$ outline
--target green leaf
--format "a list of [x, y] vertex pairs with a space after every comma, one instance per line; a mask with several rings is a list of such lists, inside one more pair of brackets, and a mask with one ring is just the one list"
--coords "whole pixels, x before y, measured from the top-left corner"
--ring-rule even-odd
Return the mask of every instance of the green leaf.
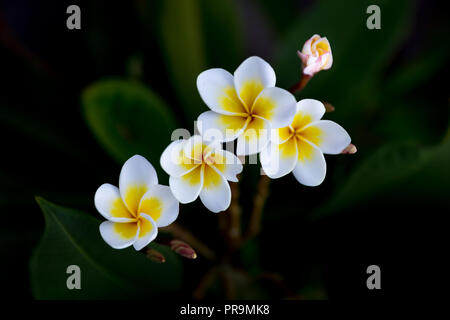
[[450, 160], [450, 141], [447, 140], [436, 146], [425, 148], [409, 143], [392, 144], [381, 148], [364, 162], [353, 172], [326, 204], [312, 213], [311, 218], [315, 219], [346, 210], [363, 204], [367, 206], [373, 201], [380, 203], [386, 199], [393, 199], [397, 203], [407, 203], [413, 206], [420, 203], [437, 204], [450, 209], [450, 202], [448, 198], [448, 186], [450, 182], [450, 172], [446, 169]]
[[120, 163], [122, 163], [135, 154], [139, 154], [147, 158], [158, 170], [159, 166], [160, 155], [171, 140], [171, 135], [176, 126], [174, 118], [169, 109], [158, 96], [148, 89], [137, 83], [114, 79], [98, 81], [86, 89], [82, 95], [82, 103], [85, 117], [90, 128], [106, 151]]
[[217, 68], [222, 68], [233, 72], [245, 57], [243, 55], [243, 51], [244, 43], [242, 27], [239, 21], [239, 16], [237, 6], [235, 2], [227, 0], [217, 0], [213, 1], [207, 0], [200, 0], [201, 8], [201, 15], [203, 28], [205, 48], [208, 62], [208, 67]]
[[136, 8], [142, 24], [147, 32], [157, 39], [157, 44], [150, 42], [148, 46], [159, 50], [167, 70], [167, 77], [176, 96], [179, 105], [188, 124], [197, 119], [200, 113], [208, 109], [201, 99], [196, 87], [196, 80], [198, 75], [207, 68], [218, 67], [233, 71], [243, 59], [243, 34], [235, 2], [227, 0], [186, 0], [182, 1], [172, 0], [144, 0], [136, 3]]
[[441, 41], [439, 38], [435, 37], [435, 41], [429, 44], [434, 46], [433, 50], [430, 50], [428, 45], [426, 45], [424, 51], [417, 57], [408, 61], [403, 63], [400, 67], [388, 80], [386, 84], [386, 93], [390, 95], [401, 96], [427, 82], [440, 68], [444, 67], [450, 55], [450, 44], [446, 41]]
[[196, 88], [196, 79], [199, 73], [205, 69], [205, 55], [203, 34], [201, 31], [199, 0], [187, 0], [183, 1], [173, 0], [166, 0], [161, 5], [159, 19], [159, 25], [160, 37], [166, 63], [173, 87], [178, 94], [178, 98], [189, 121], [194, 121], [204, 109], [204, 105], [201, 100]]
[[[153, 244], [157, 250], [165, 255], [167, 261], [163, 264], [159, 264], [150, 260], [143, 254], [135, 251], [131, 248], [120, 250], [113, 249], [106, 244], [101, 237], [99, 231], [100, 221], [84, 213], [58, 206], [38, 197], [37, 200], [44, 214], [46, 225], [44, 234], [32, 257], [30, 265], [32, 292], [36, 299], [102, 299], [113, 298], [117, 299], [136, 298], [144, 299], [157, 295], [166, 294], [179, 290], [181, 285], [181, 266], [178, 256], [164, 247]], [[67, 278], [71, 276], [65, 272], [70, 265], [76, 265], [80, 267], [81, 273], [81, 289], [69, 290], [66, 285]]]

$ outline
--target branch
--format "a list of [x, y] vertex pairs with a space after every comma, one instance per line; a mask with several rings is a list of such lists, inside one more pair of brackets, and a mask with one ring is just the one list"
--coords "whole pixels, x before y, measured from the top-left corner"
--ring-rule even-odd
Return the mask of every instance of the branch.
[[261, 226], [261, 222], [262, 214], [269, 192], [270, 178], [265, 174], [260, 176], [261, 177], [258, 183], [257, 190], [254, 200], [253, 208], [250, 219], [249, 227], [244, 238], [243, 243], [255, 236], [260, 232]]

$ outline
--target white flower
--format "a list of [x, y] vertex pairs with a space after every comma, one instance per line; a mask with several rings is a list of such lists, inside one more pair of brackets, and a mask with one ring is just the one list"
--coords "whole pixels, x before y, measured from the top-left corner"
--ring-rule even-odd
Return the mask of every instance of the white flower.
[[231, 141], [238, 138], [237, 147], [237, 155], [246, 155], [260, 152], [268, 143], [271, 129], [283, 127], [291, 122], [295, 112], [295, 97], [286, 90], [275, 87], [276, 79], [275, 72], [267, 62], [258, 57], [249, 57], [235, 71], [234, 76], [224, 69], [210, 69], [203, 72], [197, 77], [197, 87], [203, 100], [212, 111], [208, 111], [201, 114], [198, 119], [198, 130], [204, 137], [208, 130], [219, 130], [221, 137], [215, 137], [222, 141]]
[[229, 207], [231, 199], [231, 193], [228, 181], [238, 182], [236, 175], [242, 171], [242, 164], [236, 156], [228, 151], [222, 150], [222, 144], [218, 141], [206, 143], [200, 135], [195, 135], [187, 140], [178, 140], [173, 142], [166, 148], [161, 157], [161, 166], [170, 176], [169, 184], [173, 194], [182, 203], [187, 203], [192, 202], [199, 196], [206, 208], [213, 212], [219, 212], [225, 210]]
[[347, 132], [340, 126], [333, 121], [325, 120], [320, 120], [325, 112], [325, 106], [319, 101], [311, 99], [304, 99], [297, 103], [297, 112], [291, 125], [279, 129], [272, 135], [270, 145], [260, 153], [260, 158], [262, 166], [266, 174], [272, 178], [278, 178], [292, 172], [297, 180], [302, 184], [309, 186], [316, 186], [322, 183], [325, 177], [326, 171], [326, 164], [323, 154], [340, 154], [350, 143], [351, 139]]
[[332, 53], [330, 45], [326, 37], [321, 38], [320, 36], [316, 34], [306, 41], [301, 52], [300, 51], [296, 52], [301, 59], [303, 63], [304, 68], [303, 73], [307, 75], [312, 76], [319, 71], [324, 70], [331, 68], [333, 61]]
[[100, 232], [105, 242], [115, 249], [121, 249], [133, 245], [136, 250], [140, 250], [157, 237], [157, 228], [167, 226], [177, 219], [179, 211], [179, 204], [172, 194], [168, 186], [159, 185], [156, 172], [152, 165], [142, 156], [136, 155], [126, 161], [121, 169], [119, 181], [119, 188], [110, 184], [105, 183], [99, 187], [95, 195], [95, 207], [108, 220], [100, 224]]

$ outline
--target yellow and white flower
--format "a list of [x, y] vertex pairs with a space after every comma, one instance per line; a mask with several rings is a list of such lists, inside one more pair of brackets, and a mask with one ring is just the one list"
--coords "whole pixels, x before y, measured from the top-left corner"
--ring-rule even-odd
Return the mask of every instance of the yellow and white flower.
[[319, 101], [311, 99], [304, 99], [297, 103], [297, 111], [293, 121], [289, 126], [279, 129], [272, 135], [270, 145], [260, 153], [260, 158], [262, 166], [266, 174], [272, 178], [278, 178], [292, 172], [297, 180], [303, 185], [312, 186], [316, 186], [322, 183], [326, 174], [326, 163], [323, 154], [339, 154], [350, 144], [351, 140], [347, 132], [340, 126], [333, 121], [325, 120], [320, 120], [325, 112], [325, 106]]
[[228, 181], [238, 182], [237, 176], [242, 170], [242, 163], [233, 153], [223, 150], [221, 142], [217, 141], [211, 142], [207, 142], [199, 135], [195, 135], [188, 139], [173, 141], [165, 150], [162, 155], [160, 162], [162, 167], [170, 176], [169, 184], [172, 192], [179, 202], [184, 203], [191, 203], [199, 197], [207, 209], [213, 212], [219, 212], [225, 210], [229, 207], [231, 199], [231, 193]]
[[121, 249], [133, 245], [136, 250], [140, 250], [157, 237], [158, 227], [167, 226], [177, 219], [179, 211], [179, 203], [172, 194], [168, 186], [159, 185], [155, 169], [143, 156], [135, 155], [126, 161], [121, 169], [119, 181], [119, 188], [110, 184], [105, 183], [99, 187], [95, 195], [95, 205], [100, 214], [108, 220], [100, 224], [100, 232], [105, 242], [115, 249]]
[[221, 141], [231, 141], [238, 138], [237, 147], [237, 155], [247, 155], [257, 153], [264, 149], [268, 143], [271, 129], [283, 127], [289, 124], [294, 116], [296, 100], [294, 96], [286, 90], [276, 87], [276, 78], [275, 73], [271, 66], [261, 58], [253, 56], [245, 60], [236, 70], [233, 75], [226, 70], [217, 68], [204, 71], [197, 77], [197, 88], [204, 102], [211, 110], [201, 114], [198, 119], [198, 130], [204, 137], [208, 130], [218, 130], [221, 137], [215, 137]]
[[321, 37], [316, 34], [309, 39], [305, 42], [302, 51], [297, 52], [303, 63], [304, 68], [303, 73], [307, 75], [312, 76], [319, 71], [324, 70], [331, 68], [333, 61], [332, 53], [330, 45], [326, 37]]

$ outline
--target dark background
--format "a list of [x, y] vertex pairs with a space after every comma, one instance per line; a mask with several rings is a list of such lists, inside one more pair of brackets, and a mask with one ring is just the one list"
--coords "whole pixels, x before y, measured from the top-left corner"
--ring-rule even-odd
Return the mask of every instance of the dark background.
[[[448, 129], [449, 15], [443, 1], [264, 1], [193, 1], [194, 7], [174, 1], [135, 1], [2, 1], [0, 7], [0, 120], [1, 129], [0, 205], [3, 218], [0, 226], [2, 286], [10, 298], [33, 298], [29, 274], [29, 259], [44, 231], [44, 218], [33, 196], [38, 195], [62, 206], [82, 210], [98, 218], [93, 202], [94, 191], [104, 182], [116, 183], [123, 160], [102, 144], [85, 120], [80, 97], [85, 88], [102, 79], [113, 77], [139, 82], [157, 94], [173, 112], [177, 126], [193, 131], [193, 121], [200, 112], [207, 110], [195, 89], [195, 77], [206, 68], [219, 67], [232, 71], [249, 55], [259, 55], [275, 68], [279, 86], [287, 88], [299, 78], [300, 63], [295, 53], [313, 33], [328, 36], [335, 60], [332, 69], [319, 73], [297, 98], [307, 97], [331, 102], [337, 110], [324, 116], [344, 125], [359, 151], [353, 156], [327, 156], [327, 180], [318, 188], [300, 186], [291, 175], [272, 181], [270, 195], [264, 213], [262, 233], [233, 258], [234, 264], [258, 280], [264, 274], [277, 274], [282, 280], [282, 284], [256, 280], [255, 288], [245, 285], [238, 298], [305, 299], [420, 296], [433, 296], [435, 291], [414, 289], [435, 284], [445, 275], [440, 257], [446, 254], [444, 220], [450, 209], [449, 189], [450, 185]], [[224, 244], [217, 230], [217, 218], [198, 202], [181, 207], [179, 222], [220, 253]], [[201, 257], [194, 261], [183, 261], [185, 275], [180, 297], [190, 297], [200, 278], [212, 265]], [[259, 169], [254, 165], [245, 167], [242, 182], [243, 225], [246, 226]], [[382, 272], [382, 291], [367, 291], [365, 269], [372, 264], [380, 265]], [[381, 30], [367, 30], [365, 9], [370, 3], [381, 6]], [[68, 30], [66, 9], [69, 4], [80, 4], [82, 30]], [[224, 298], [223, 290], [219, 282], [207, 292], [206, 297]], [[163, 147], [170, 142], [170, 137], [159, 138]]]

